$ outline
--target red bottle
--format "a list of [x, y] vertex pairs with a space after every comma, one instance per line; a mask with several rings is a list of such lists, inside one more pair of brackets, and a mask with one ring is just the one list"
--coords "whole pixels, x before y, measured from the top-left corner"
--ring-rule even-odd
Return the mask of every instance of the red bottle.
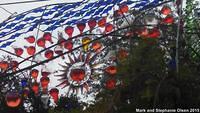
[[30, 43], [34, 43], [35, 41], [35, 37], [34, 36], [30, 36], [24, 39]]
[[47, 32], [45, 34], [44, 32], [43, 38], [47, 41], [48, 41], [53, 44], [52, 37], [51, 33]]
[[46, 52], [45, 50], [45, 56], [48, 60], [49, 59], [53, 58], [54, 54], [55, 53], [51, 50], [47, 50]]
[[45, 48], [45, 39], [43, 38], [41, 38], [37, 40], [37, 44], [40, 48], [41, 47]]
[[32, 56], [35, 54], [36, 50], [34, 46], [28, 46], [30, 47], [25, 47], [27, 51], [28, 54]]
[[116, 85], [116, 80], [114, 79], [109, 79], [111, 80], [107, 80], [105, 84], [105, 87], [110, 90], [111, 90], [115, 89]]
[[17, 56], [21, 56], [23, 53], [23, 49], [21, 48], [14, 48], [15, 53]]
[[90, 32], [93, 30], [97, 23], [96, 20], [92, 19], [88, 21], [88, 25], [90, 29]]
[[32, 69], [34, 70], [30, 70], [32, 71], [30, 72], [32, 77], [33, 77], [36, 81], [39, 74], [39, 71], [36, 69]]
[[70, 26], [68, 26], [65, 28], [65, 32], [69, 37], [70, 39], [72, 37], [74, 30], [74, 28]]
[[52, 97], [55, 103], [59, 102], [58, 101], [58, 97], [59, 91], [57, 88], [52, 88], [49, 92], [49, 93]]
[[80, 34], [82, 34], [86, 26], [85, 23], [81, 23], [77, 24], [77, 26], [80, 32]]
[[106, 23], [106, 17], [103, 17], [102, 19], [98, 21], [98, 26], [101, 27], [105, 27]]
[[161, 10], [161, 14], [165, 15], [169, 15], [171, 12], [171, 8], [167, 6], [163, 6]]

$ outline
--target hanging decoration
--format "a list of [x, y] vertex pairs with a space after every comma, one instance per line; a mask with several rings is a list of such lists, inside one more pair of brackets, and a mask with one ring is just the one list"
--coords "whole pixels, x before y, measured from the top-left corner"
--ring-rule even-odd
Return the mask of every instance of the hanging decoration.
[[161, 34], [159, 30], [160, 29], [155, 28], [151, 30], [150, 29], [148, 36], [150, 38], [159, 38]]
[[45, 48], [45, 39], [43, 38], [41, 38], [37, 40], [37, 44], [40, 48], [41, 47]]
[[10, 66], [14, 72], [15, 71], [16, 71], [19, 65], [18, 61], [13, 60], [11, 61], [10, 62]]
[[53, 44], [52, 37], [51, 33], [47, 32], [45, 34], [44, 32], [43, 38], [45, 41], [43, 42], [48, 41]]
[[98, 21], [98, 26], [101, 27], [105, 27], [106, 23], [106, 17], [103, 17], [102, 19]]
[[116, 80], [114, 79], [109, 79], [111, 80], [107, 80], [105, 84], [105, 87], [110, 90], [112, 90], [116, 88]]
[[43, 76], [40, 80], [42, 89], [45, 90], [47, 89], [49, 82], [50, 82], [49, 77], [45, 76]]
[[68, 26], [65, 28], [65, 32], [69, 37], [70, 39], [72, 37], [74, 30], [74, 28], [70, 26]]
[[117, 69], [116, 66], [110, 66], [106, 68], [105, 71], [107, 73], [111, 75], [115, 75], [117, 73]]
[[51, 50], [47, 50], [45, 53], [45, 57], [48, 59], [49, 59], [53, 58], [54, 54], [55, 53]]
[[34, 70], [30, 70], [32, 71], [30, 72], [33, 79], [37, 80], [38, 74], [39, 76], [39, 71], [36, 69], [32, 69]]
[[162, 21], [163, 23], [169, 25], [174, 23], [174, 17], [172, 16], [169, 16], [165, 17]]
[[13, 107], [11, 108], [18, 107], [20, 105], [21, 101], [21, 99], [19, 93], [15, 92], [8, 92], [6, 95], [6, 103], [8, 107]]
[[[53, 100], [53, 104], [59, 105], [59, 98], [63, 95], [69, 98], [76, 97], [80, 103], [92, 104], [96, 102], [95, 99], [97, 94], [104, 90], [108, 90], [112, 91], [116, 89], [120, 83], [117, 76], [117, 62], [126, 59], [131, 41], [124, 40], [120, 35], [127, 36], [136, 36], [146, 38], [159, 40], [163, 33], [159, 28], [161, 23], [162, 24], [170, 25], [176, 22], [173, 14], [173, 10], [168, 6], [164, 6], [157, 12], [163, 16], [155, 15], [149, 17], [144, 23], [145, 19], [141, 19], [143, 22], [139, 21], [138, 24], [153, 23], [156, 21], [156, 25], [151, 27], [141, 26], [134, 30], [127, 26], [135, 21], [135, 17], [131, 16], [132, 9], [139, 11], [144, 10], [150, 6], [153, 7], [162, 2], [157, 0], [149, 1], [137, 1], [139, 2], [120, 0], [100, 0], [94, 1], [92, 0], [84, 1], [74, 3], [70, 5], [66, 3], [47, 5], [31, 10], [15, 16], [10, 19], [0, 23], [0, 48], [10, 51], [12, 53], [13, 59], [9, 60], [2, 58], [0, 61], [0, 72], [8, 76], [7, 80], [18, 80], [21, 82], [9, 83], [8, 86], [15, 89], [16, 91], [9, 89], [2, 93], [5, 97], [7, 106], [13, 108], [18, 107], [27, 102], [28, 102], [34, 105], [33, 97], [41, 100], [43, 109], [47, 109], [50, 107], [49, 103], [50, 96]], [[115, 44], [120, 40], [120, 45]], [[2, 89], [8, 85], [4, 84]], [[119, 57], [115, 57], [117, 53]], [[91, 98], [94, 99], [91, 103]], [[20, 72], [21, 68], [23, 71]]]
[[34, 43], [36, 39], [35, 38], [34, 36], [28, 36], [30, 37], [26, 37], [25, 40], [30, 43]]
[[129, 8], [126, 4], [122, 4], [119, 8], [119, 10], [122, 14], [127, 13], [128, 13], [129, 9]]
[[171, 12], [171, 8], [168, 6], [163, 6], [161, 10], [161, 14], [165, 15], [169, 15]]
[[21, 56], [23, 54], [24, 50], [21, 48], [14, 48], [15, 53], [17, 56]]
[[58, 98], [60, 97], [58, 97], [59, 93], [59, 90], [56, 88], [52, 88], [49, 92], [53, 99], [56, 104], [58, 102]]
[[113, 25], [111, 24], [107, 24], [105, 27], [105, 33], [108, 33], [112, 31], [113, 29]]
[[85, 23], [80, 23], [78, 24], [77, 25], [78, 30], [79, 28], [80, 34], [82, 34], [86, 26]]
[[28, 55], [33, 56], [35, 54], [36, 50], [34, 46], [28, 46], [30, 47], [25, 46], [26, 50], [28, 54]]
[[90, 32], [94, 29], [97, 23], [95, 19], [92, 19], [88, 21], [88, 25], [90, 28]]
[[102, 45], [100, 42], [95, 42], [93, 43], [92, 44], [92, 49], [96, 52], [101, 49]]
[[88, 43], [92, 40], [88, 37], [86, 37], [82, 39], [82, 43], [84, 46], [83, 45], [83, 49], [86, 53], [89, 49], [89, 44]]
[[[58, 55], [64, 54], [63, 53], [63, 47], [59, 45], [54, 48], [54, 52]], [[66, 57], [62, 56], [63, 59]]]
[[36, 96], [37, 95], [39, 94], [39, 84], [36, 82], [35, 81], [32, 85], [32, 89]]
[[64, 42], [64, 48], [70, 51], [73, 49], [73, 44], [71, 40], [68, 40]]
[[7, 61], [1, 61], [0, 64], [0, 69], [4, 71], [6, 71], [8, 69], [9, 65]]

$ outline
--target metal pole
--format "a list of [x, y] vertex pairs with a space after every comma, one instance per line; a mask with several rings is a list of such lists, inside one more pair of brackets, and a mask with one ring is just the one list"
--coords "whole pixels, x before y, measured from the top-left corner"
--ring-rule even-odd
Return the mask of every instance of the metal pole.
[[179, 73], [179, 42], [180, 32], [180, 28], [182, 16], [182, 2], [184, 1], [180, 0], [179, 0], [180, 2], [180, 6], [178, 6], [179, 12], [178, 25], [177, 33], [176, 42], [176, 72]]

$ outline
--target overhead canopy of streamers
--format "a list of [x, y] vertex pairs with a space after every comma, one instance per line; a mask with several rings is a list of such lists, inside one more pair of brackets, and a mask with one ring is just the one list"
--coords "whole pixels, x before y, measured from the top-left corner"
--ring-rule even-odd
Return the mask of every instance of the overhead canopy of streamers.
[[29, 33], [30, 32], [39, 27], [42, 31], [46, 32], [50, 32], [57, 29], [58, 28], [64, 26], [72, 26], [79, 23], [85, 23], [89, 21], [90, 19], [94, 19], [98, 21], [100, 19], [104, 16], [108, 16], [113, 10], [113, 8], [115, 8], [123, 4], [127, 5], [130, 9], [143, 10], [149, 7], [150, 6], [152, 7], [158, 4], [160, 3], [158, 2], [163, 2], [163, 0], [137, 0], [139, 1], [133, 0], [85, 0], [81, 2], [77, 2], [72, 4], [64, 3], [49, 5], [30, 10], [21, 14], [15, 16], [10, 19], [0, 23], [0, 48], [4, 48], [11, 45], [19, 37], [23, 34]]

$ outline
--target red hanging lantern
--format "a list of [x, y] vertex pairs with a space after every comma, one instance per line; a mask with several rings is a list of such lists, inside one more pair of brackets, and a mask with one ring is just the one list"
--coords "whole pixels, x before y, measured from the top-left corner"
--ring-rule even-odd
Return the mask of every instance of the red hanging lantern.
[[107, 80], [105, 84], [105, 87], [110, 90], [111, 90], [115, 89], [116, 85], [116, 80], [114, 79], [109, 79], [111, 80]]
[[96, 20], [93, 19], [88, 21], [88, 26], [90, 27], [90, 31], [92, 31], [96, 25], [97, 24]]
[[38, 96], [39, 90], [39, 84], [36, 82], [35, 81], [32, 85], [32, 89], [36, 96], [37, 94]]
[[51, 33], [47, 32], [45, 34], [44, 32], [43, 38], [47, 41], [48, 41], [53, 44], [52, 37]]
[[66, 40], [64, 38], [60, 38], [58, 41], [59, 45], [63, 47]]
[[169, 15], [171, 12], [171, 8], [167, 6], [163, 6], [161, 10], [161, 14], [165, 15]]
[[93, 44], [92, 42], [92, 47], [94, 51], [96, 51], [100, 49], [101, 49], [102, 45], [100, 42], [94, 42]]
[[[61, 46], [57, 46], [54, 48], [54, 52], [59, 55], [63, 54], [63, 48]], [[64, 55], [62, 55], [63, 60], [64, 59]]]
[[25, 47], [27, 51], [28, 54], [32, 56], [33, 55], [35, 54], [36, 50], [34, 46], [32, 46], [26, 47], [25, 45]]
[[19, 106], [21, 102], [21, 99], [19, 93], [15, 92], [8, 92], [6, 95], [6, 103], [8, 107], [10, 107], [14, 108]]
[[59, 102], [58, 101], [58, 97], [59, 91], [57, 88], [52, 88], [50, 91], [50, 95], [51, 95], [55, 103]]
[[55, 53], [51, 50], [47, 50], [46, 52], [45, 50], [45, 56], [48, 60], [49, 59], [53, 58], [54, 54]]
[[80, 34], [82, 34], [86, 26], [85, 23], [81, 23], [77, 24], [77, 26], [80, 32]]
[[73, 46], [73, 44], [71, 40], [67, 40], [69, 41], [64, 42], [64, 48], [70, 51], [72, 50]]
[[36, 81], [39, 73], [40, 72], [36, 69], [32, 69], [34, 70], [30, 70], [32, 71], [30, 72], [32, 77], [33, 77]]
[[47, 77], [50, 73], [51, 72], [43, 71], [41, 73], [43, 77]]
[[0, 69], [4, 70], [4, 71], [8, 69], [9, 65], [7, 61], [1, 61], [0, 64]]
[[141, 29], [137, 32], [140, 37], [147, 37], [149, 32], [147, 29], [148, 28], [145, 28]]
[[148, 35], [149, 38], [159, 38], [161, 34], [159, 30], [160, 29], [155, 28], [151, 30]]
[[126, 5], [122, 5], [119, 10], [121, 12], [123, 13], [121, 14], [126, 13], [129, 11], [129, 7]]
[[10, 62], [11, 68], [12, 66], [13, 71], [17, 71], [15, 70], [17, 69], [19, 64], [18, 63], [18, 62], [14, 60]]
[[15, 53], [17, 56], [21, 56], [23, 53], [23, 49], [21, 48], [14, 48]]
[[111, 24], [107, 24], [105, 27], [105, 33], [111, 32], [113, 29], [113, 25]]
[[117, 73], [117, 69], [116, 66], [110, 66], [106, 68], [105, 71], [107, 73], [111, 75], [115, 75]]
[[174, 17], [172, 16], [168, 16], [162, 20], [163, 23], [168, 24], [173, 24], [174, 22]]
[[69, 37], [70, 38], [71, 38], [74, 31], [74, 28], [70, 26], [68, 26], [65, 28], [65, 32]]
[[40, 48], [41, 47], [45, 48], [45, 39], [43, 38], [41, 38], [37, 40], [37, 44]]
[[121, 49], [120, 48], [119, 53], [118, 55], [120, 60], [122, 60], [126, 58], [127, 58], [128, 54], [128, 53], [125, 49]]
[[31, 36], [27, 37], [24, 39], [30, 43], [34, 43], [35, 41], [35, 37], [34, 36]]
[[100, 27], [104, 27], [106, 24], [106, 17], [103, 17], [102, 19], [98, 21], [98, 26]]
[[47, 89], [49, 82], [50, 82], [49, 77], [47, 77], [43, 76], [40, 80], [42, 88], [45, 89]]
[[122, 11], [120, 9], [115, 11], [114, 12], [114, 16], [117, 17], [123, 15]]
[[84, 79], [85, 75], [85, 70], [81, 69], [75, 69], [71, 70], [71, 71], [70, 75], [73, 81], [78, 81], [78, 82]]

